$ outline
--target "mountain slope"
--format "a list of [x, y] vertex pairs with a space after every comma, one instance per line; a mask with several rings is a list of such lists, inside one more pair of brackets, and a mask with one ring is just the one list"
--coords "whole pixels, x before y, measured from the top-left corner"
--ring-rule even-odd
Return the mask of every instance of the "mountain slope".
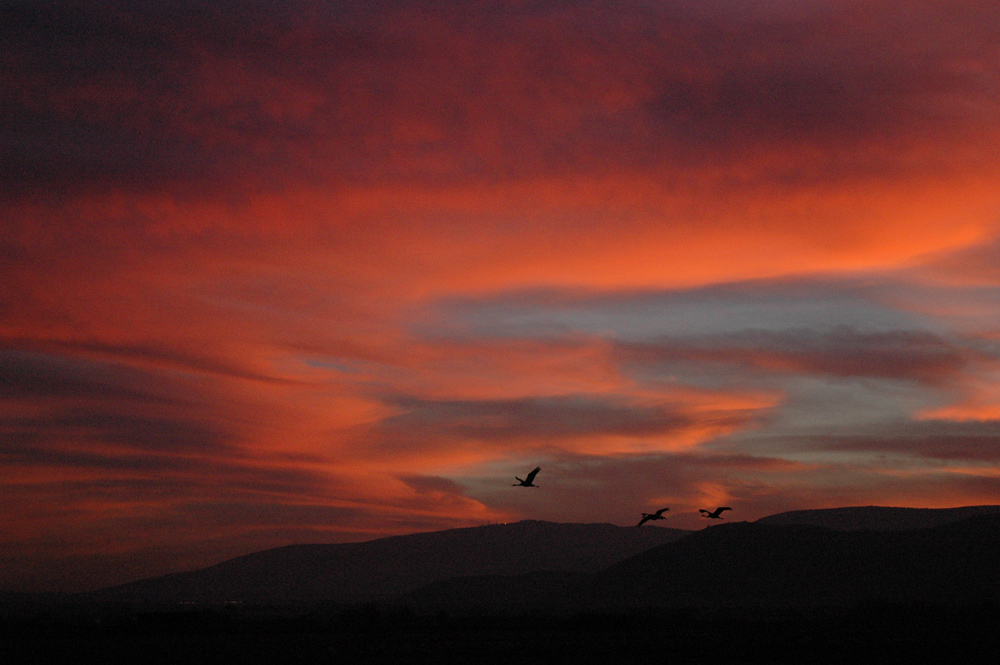
[[738, 523], [705, 530], [674, 544], [654, 548], [597, 574], [593, 588], [597, 596], [672, 604], [835, 604], [865, 601], [890, 602], [967, 602], [997, 599], [1000, 586], [996, 554], [1000, 547], [1000, 515], [983, 515], [959, 522], [920, 530], [875, 532], [869, 531], [842, 532], [810, 526]]
[[758, 524], [784, 525], [812, 525], [840, 531], [873, 530], [877, 531], [922, 529], [964, 520], [977, 515], [988, 514], [1000, 514], [1000, 505], [983, 505], [937, 509], [907, 508], [872, 506], [793, 511], [773, 515], [756, 520]]
[[206, 569], [144, 580], [78, 596], [80, 600], [144, 603], [220, 603], [224, 602], [279, 603], [371, 600], [403, 593], [438, 580], [469, 575], [515, 575], [537, 571], [593, 572], [648, 549], [685, 536], [689, 532], [665, 528], [649, 527], [640, 529], [603, 524], [562, 524], [534, 521], [513, 523], [384, 538], [363, 543], [289, 546], [243, 556]]
[[536, 575], [511, 578], [492, 577], [441, 581], [410, 594], [415, 603], [489, 608], [494, 610], [536, 608], [572, 610], [594, 609], [607, 610], [643, 607], [797, 607], [846, 605], [864, 602], [950, 604], [963, 605], [1000, 602], [1000, 576], [996, 554], [1000, 549], [1000, 515], [982, 515], [962, 521], [926, 529], [906, 531], [836, 531], [812, 526], [792, 525], [786, 526], [744, 522], [713, 526], [674, 542], [656, 547], [592, 575]]

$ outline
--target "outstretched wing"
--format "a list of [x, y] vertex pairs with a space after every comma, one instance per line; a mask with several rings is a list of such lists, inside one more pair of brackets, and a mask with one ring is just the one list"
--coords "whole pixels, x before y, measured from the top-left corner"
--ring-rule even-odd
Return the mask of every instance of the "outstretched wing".
[[705, 509], [699, 509], [699, 511], [702, 515], [707, 516], [711, 514], [711, 512]]
[[642, 525], [650, 519], [650, 515], [643, 514], [643, 516], [639, 523], [638, 522], [637, 527]]
[[716, 511], [716, 514], [720, 514], [725, 511], [729, 511], [734, 510], [730, 507], [718, 507]]
[[662, 517], [663, 513], [669, 511], [669, 508], [664, 508], [657, 511], [656, 514], [658, 517]]
[[525, 480], [526, 483], [531, 484], [536, 474], [540, 471], [540, 467], [536, 467], [535, 469], [528, 474]]

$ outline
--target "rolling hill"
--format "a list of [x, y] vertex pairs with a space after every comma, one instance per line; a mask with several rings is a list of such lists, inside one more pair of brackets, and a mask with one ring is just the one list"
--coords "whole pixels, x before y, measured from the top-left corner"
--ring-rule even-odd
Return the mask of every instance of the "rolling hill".
[[756, 520], [760, 524], [783, 525], [812, 525], [842, 531], [871, 530], [875, 531], [920, 529], [937, 526], [966, 519], [980, 514], [1000, 514], [1000, 505], [983, 505], [937, 509], [888, 507], [872, 506], [792, 511], [773, 515]]
[[640, 608], [757, 607], [832, 607], [870, 603], [952, 605], [988, 604], [1000, 602], [1000, 570], [997, 565], [1000, 548], [1000, 515], [985, 514], [927, 529], [880, 531], [839, 531], [808, 525], [781, 525], [741, 522], [714, 526], [647, 551], [593, 574], [566, 575], [537, 574], [506, 578], [495, 576], [439, 581], [410, 594], [417, 605], [499, 611], [542, 609], [548, 611], [615, 611]]
[[841, 605], [862, 602], [962, 604], [1000, 602], [1000, 580], [996, 554], [1000, 549], [1000, 506], [977, 506], [947, 510], [865, 507], [783, 513], [753, 522], [721, 523], [693, 532], [657, 527], [620, 527], [607, 524], [562, 524], [534, 521], [407, 535], [349, 544], [288, 546], [239, 557], [205, 569], [153, 578], [76, 596], [76, 601], [158, 605], [238, 603], [268, 605], [327, 602], [352, 603], [383, 602], [430, 607], [479, 608], [495, 610], [664, 607]]
[[384, 538], [361, 543], [287, 546], [239, 557], [201, 570], [142, 580], [77, 596], [79, 601], [103, 601], [152, 604], [197, 603], [201, 604], [240, 603], [283, 604], [306, 602], [359, 602], [390, 598], [436, 581], [455, 577], [493, 574], [508, 576], [541, 571], [594, 572], [648, 549], [687, 535], [687, 531], [656, 527], [638, 529], [607, 524], [564, 524], [536, 521], [511, 523]]

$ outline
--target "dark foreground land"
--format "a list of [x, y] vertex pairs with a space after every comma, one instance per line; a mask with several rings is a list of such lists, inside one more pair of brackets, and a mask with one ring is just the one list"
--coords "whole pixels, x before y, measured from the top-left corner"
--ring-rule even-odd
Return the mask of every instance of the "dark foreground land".
[[[715, 664], [997, 663], [1000, 646], [1000, 515], [977, 508], [974, 515], [903, 511], [910, 521], [898, 528], [872, 528], [901, 523], [900, 510], [875, 507], [820, 512], [817, 518], [836, 521], [837, 529], [811, 524], [816, 512], [777, 516], [790, 523], [729, 523], [687, 533], [596, 525], [561, 525], [533, 522], [384, 539], [354, 546], [294, 546], [241, 557], [203, 570], [166, 576], [83, 594], [0, 593], [0, 665], [27, 663], [212, 663], [505, 663]], [[859, 519], [865, 528], [845, 529]]]
[[120, 611], [99, 608], [41, 611], [30, 616], [4, 616], [0, 636], [0, 663], [252, 663], [256, 662], [361, 663], [430, 663], [589, 662], [702, 664], [709, 663], [840, 663], [995, 662], [1000, 646], [1000, 611], [994, 606], [949, 607], [865, 605], [851, 607], [789, 610], [717, 609], [654, 611], [614, 614], [540, 615], [420, 615], [404, 607], [376, 607], [289, 609], [212, 609], [153, 611]]

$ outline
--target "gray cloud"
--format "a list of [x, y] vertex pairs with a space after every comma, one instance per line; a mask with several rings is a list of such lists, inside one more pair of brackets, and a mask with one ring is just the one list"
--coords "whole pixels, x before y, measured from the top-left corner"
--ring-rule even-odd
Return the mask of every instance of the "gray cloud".
[[746, 423], [753, 417], [743, 412], [700, 413], [691, 415], [680, 405], [645, 405], [635, 403], [623, 397], [573, 395], [569, 396], [487, 400], [432, 400], [404, 397], [393, 399], [394, 405], [406, 411], [381, 421], [379, 428], [387, 443], [418, 440], [425, 436], [432, 440], [437, 437], [472, 439], [496, 442], [530, 439], [544, 442], [562, 439], [605, 435], [642, 436], [664, 435], [685, 430], [698, 425], [738, 426]]
[[600, 336], [609, 330], [615, 331], [616, 339], [646, 341], [659, 338], [711, 338], [733, 334], [733, 330], [763, 330], [780, 332], [802, 328], [853, 328], [861, 333], [919, 330], [927, 319], [886, 305], [882, 288], [857, 277], [800, 278], [748, 280], [683, 289], [610, 290], [560, 289], [540, 289], [509, 292], [473, 300], [457, 298], [440, 303], [434, 313], [455, 327], [458, 333], [487, 337], [524, 337], [552, 339], [569, 335]]
[[817, 374], [832, 376], [910, 380], [936, 384], [954, 377], [972, 362], [996, 362], [997, 358], [976, 343], [955, 341], [921, 330], [902, 330], [871, 332], [839, 327], [828, 331], [797, 329], [781, 331], [747, 330], [736, 333], [695, 338], [668, 338], [650, 342], [618, 343], [615, 348], [620, 358], [627, 363], [715, 363], [768, 372]]
[[0, 397], [12, 399], [38, 398], [69, 398], [118, 399], [148, 401], [170, 401], [168, 397], [157, 394], [152, 386], [158, 383], [153, 375], [123, 366], [58, 355], [0, 348]]
[[856, 435], [820, 437], [810, 438], [811, 445], [828, 450], [865, 451], [888, 454], [899, 453], [937, 460], [949, 460], [979, 462], [1000, 462], [1000, 421], [974, 421], [962, 422], [930, 420], [926, 421], [894, 423], [879, 426], [878, 430]]
[[144, 343], [140, 344], [117, 344], [92, 341], [58, 341], [19, 339], [4, 340], [8, 348], [43, 354], [74, 357], [87, 356], [96, 356], [96, 362], [125, 363], [146, 363], [171, 367], [184, 371], [213, 374], [234, 378], [270, 382], [288, 382], [277, 378], [263, 375], [248, 370], [234, 363], [205, 354], [201, 355], [170, 347], [165, 344]]
[[[928, 260], [922, 268], [932, 274], [945, 276], [989, 287], [1000, 285], [1000, 237], [994, 237], [984, 242], [934, 257]], [[989, 295], [995, 298], [995, 294], [990, 291]]]

